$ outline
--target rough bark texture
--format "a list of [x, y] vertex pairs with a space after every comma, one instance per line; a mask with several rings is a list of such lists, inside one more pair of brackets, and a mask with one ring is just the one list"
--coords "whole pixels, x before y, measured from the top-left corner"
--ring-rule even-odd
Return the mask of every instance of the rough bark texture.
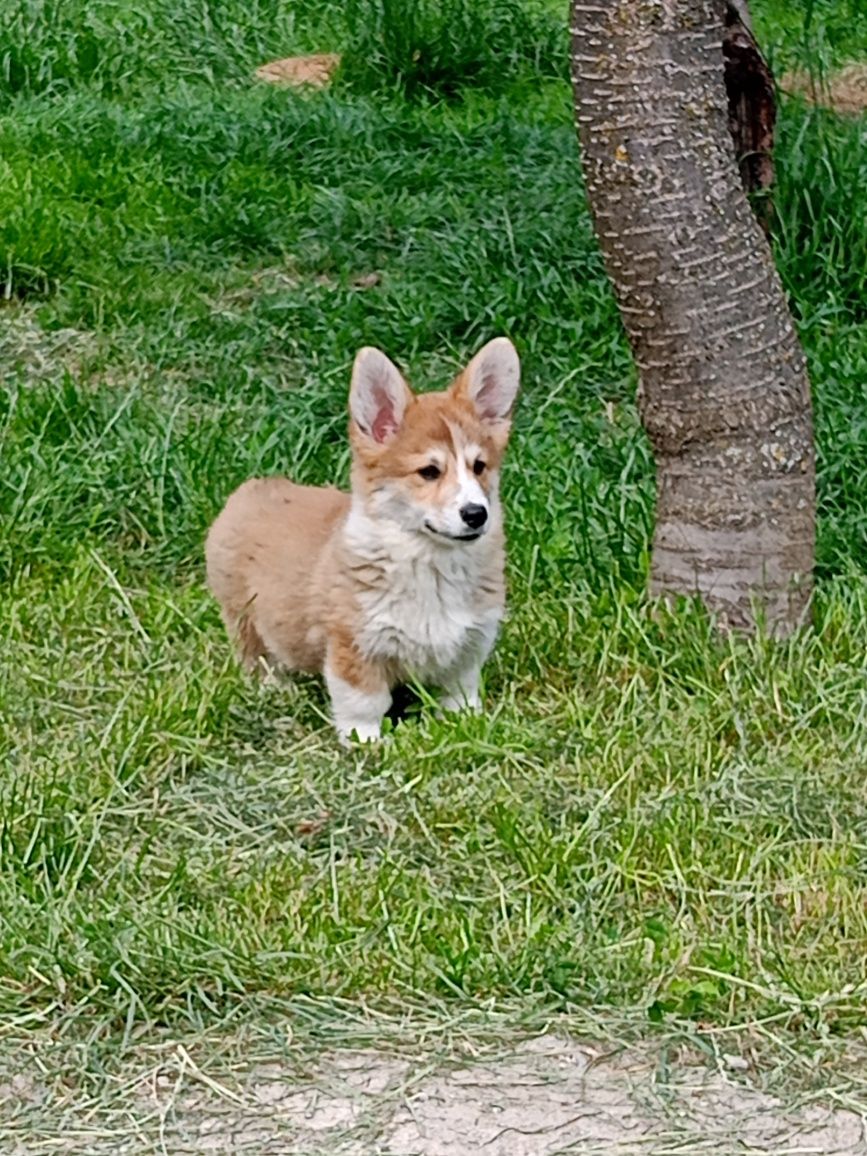
[[[724, 73], [728, 104], [729, 128], [738, 161], [743, 187], [749, 193], [768, 192], [774, 180], [773, 150], [776, 104], [773, 76], [752, 33], [746, 4], [728, 0], [724, 12], [723, 56], [725, 65]], [[769, 194], [752, 202], [761, 225], [768, 230], [771, 214], [771, 202]]]
[[758, 607], [769, 628], [781, 635], [803, 620], [809, 601], [814, 552], [814, 465], [810, 394], [804, 361], [767, 243], [742, 191], [728, 128], [719, 6], [712, 0], [572, 0], [573, 82], [587, 187], [598, 235], [639, 369], [641, 416], [656, 455], [657, 507], [651, 578], [654, 594], [697, 594], [729, 626], [751, 628]]

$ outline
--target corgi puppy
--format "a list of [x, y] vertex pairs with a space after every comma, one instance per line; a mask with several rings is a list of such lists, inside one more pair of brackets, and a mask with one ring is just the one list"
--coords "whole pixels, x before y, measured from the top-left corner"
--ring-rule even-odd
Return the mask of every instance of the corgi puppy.
[[493, 646], [504, 609], [504, 533], [499, 497], [499, 474], [520, 379], [519, 357], [510, 340], [499, 338], [487, 343], [445, 391], [414, 395], [393, 363], [379, 349], [362, 348], [355, 359], [350, 390], [351, 494], [329, 487], [301, 486], [278, 476], [247, 481], [234, 492], [210, 529], [206, 542], [207, 580], [221, 607], [223, 620], [247, 667], [254, 668], [262, 661], [290, 670], [323, 673], [330, 695], [335, 726], [342, 739], [376, 740], [396, 683], [415, 678], [441, 688], [443, 709], [480, 708], [480, 671]]

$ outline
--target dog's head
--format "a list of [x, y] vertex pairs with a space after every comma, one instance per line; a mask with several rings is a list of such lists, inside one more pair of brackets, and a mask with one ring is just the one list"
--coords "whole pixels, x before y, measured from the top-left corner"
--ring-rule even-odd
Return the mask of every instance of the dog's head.
[[509, 340], [499, 337], [483, 347], [445, 391], [414, 395], [393, 363], [379, 349], [362, 348], [355, 359], [350, 394], [350, 435], [353, 452], [353, 490], [371, 516], [394, 521], [402, 528], [454, 546], [475, 541], [500, 524], [498, 492], [499, 468], [510, 432], [511, 414], [519, 387], [520, 369], [517, 352]]

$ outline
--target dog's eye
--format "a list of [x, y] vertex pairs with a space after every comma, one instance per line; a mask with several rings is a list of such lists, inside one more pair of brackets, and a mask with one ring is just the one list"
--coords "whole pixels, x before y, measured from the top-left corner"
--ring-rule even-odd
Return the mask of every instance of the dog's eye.
[[418, 470], [420, 476], [427, 480], [433, 481], [440, 477], [441, 471], [439, 467], [435, 465], [429, 465]]
[[473, 465], [473, 471], [476, 476], [480, 476], [484, 471], [486, 467], [486, 463], [482, 459], [477, 459]]

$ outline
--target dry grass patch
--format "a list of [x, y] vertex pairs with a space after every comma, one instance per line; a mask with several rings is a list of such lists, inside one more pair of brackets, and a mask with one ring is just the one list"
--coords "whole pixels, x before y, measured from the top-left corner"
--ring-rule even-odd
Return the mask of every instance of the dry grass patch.
[[289, 57], [265, 63], [257, 69], [255, 75], [258, 79], [274, 84], [298, 87], [308, 86], [316, 88], [327, 87], [340, 63], [342, 57], [336, 53], [315, 54]]
[[808, 101], [841, 114], [855, 116], [862, 114], [867, 110], [867, 62], [852, 62], [838, 71], [826, 76], [820, 76], [804, 70], [794, 70], [783, 76], [781, 83], [782, 89], [790, 95], [800, 95]]
[[97, 341], [94, 333], [68, 326], [48, 330], [40, 323], [36, 307], [10, 302], [5, 305], [0, 313], [0, 382], [7, 386], [17, 375], [30, 384], [60, 380], [67, 374], [76, 378], [81, 377], [85, 365], [97, 353]]

